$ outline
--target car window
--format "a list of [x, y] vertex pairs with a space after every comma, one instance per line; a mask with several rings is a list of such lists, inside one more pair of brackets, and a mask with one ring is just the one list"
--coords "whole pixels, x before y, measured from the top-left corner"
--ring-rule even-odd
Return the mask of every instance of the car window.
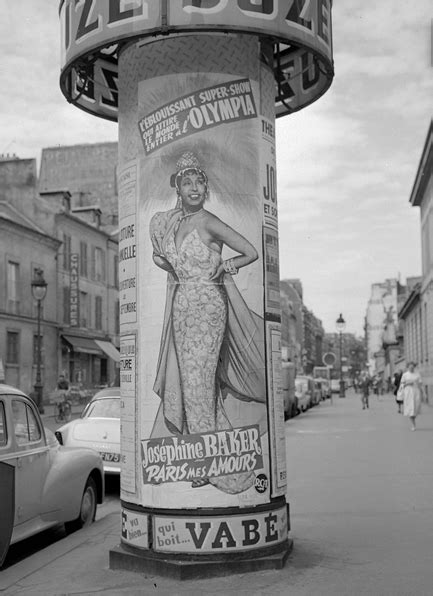
[[92, 417], [115, 418], [120, 418], [120, 398], [106, 398], [104, 399], [97, 399], [91, 402], [90, 403], [85, 413], [85, 417]]
[[7, 444], [7, 432], [5, 414], [4, 403], [0, 401], [0, 446], [3, 446]]
[[14, 428], [17, 445], [23, 445], [41, 440], [41, 429], [33, 411], [26, 403], [21, 400], [14, 399], [12, 402], [12, 411]]

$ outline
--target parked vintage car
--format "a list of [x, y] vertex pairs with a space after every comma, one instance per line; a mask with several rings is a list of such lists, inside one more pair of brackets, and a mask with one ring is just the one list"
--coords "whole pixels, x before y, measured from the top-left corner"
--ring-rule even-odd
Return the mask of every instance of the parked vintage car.
[[98, 502], [102, 504], [104, 493], [104, 480], [102, 460], [96, 452], [87, 448], [71, 449], [60, 446], [53, 433], [43, 426], [36, 404], [19, 389], [0, 383], [0, 501], [1, 505], [0, 524], [0, 566], [10, 545], [63, 522], [68, 532], [88, 525], [94, 521]]
[[298, 406], [298, 411], [304, 412], [308, 409], [313, 405], [314, 385], [314, 378], [303, 375], [300, 375], [295, 378], [295, 390]]
[[295, 366], [293, 362], [282, 361], [282, 386], [284, 402], [284, 416], [286, 420], [297, 415], [298, 409], [297, 399], [295, 389]]
[[321, 382], [316, 379], [312, 378], [313, 383], [312, 384], [312, 405], [318, 405], [322, 401], [322, 397]]
[[55, 434], [60, 444], [70, 447], [89, 447], [99, 452], [103, 461], [104, 473], [120, 475], [120, 387], [104, 388], [96, 393], [84, 409], [80, 417], [60, 427]]

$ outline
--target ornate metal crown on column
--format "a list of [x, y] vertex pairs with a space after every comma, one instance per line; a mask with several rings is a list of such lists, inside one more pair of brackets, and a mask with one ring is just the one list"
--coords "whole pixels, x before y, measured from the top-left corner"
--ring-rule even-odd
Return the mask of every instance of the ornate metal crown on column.
[[277, 117], [299, 110], [318, 99], [330, 86], [333, 76], [331, 16], [332, 0], [210, 0], [137, 0], [123, 4], [118, 0], [61, 0], [59, 9], [61, 24], [61, 89], [67, 100], [89, 113], [117, 122], [118, 100], [118, 55], [122, 47], [129, 42], [141, 39], [149, 42], [169, 36], [188, 33], [217, 32], [258, 35], [273, 44], [272, 66], [275, 79], [275, 112]]

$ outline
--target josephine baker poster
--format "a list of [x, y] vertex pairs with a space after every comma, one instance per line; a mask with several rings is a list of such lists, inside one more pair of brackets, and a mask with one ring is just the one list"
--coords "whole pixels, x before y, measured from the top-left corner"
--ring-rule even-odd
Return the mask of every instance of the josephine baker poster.
[[259, 169], [260, 122], [258, 83], [249, 79], [215, 74], [185, 74], [154, 78], [139, 86], [138, 130], [141, 144], [138, 157], [138, 204], [135, 226], [140, 238], [137, 259], [137, 312], [146, 333], [137, 337], [138, 393], [138, 456], [140, 460], [140, 473], [137, 482], [142, 504], [157, 503], [158, 507], [176, 508], [249, 505], [269, 501], [269, 457], [265, 365], [265, 339], [263, 315], [263, 270], [262, 237], [263, 211]]

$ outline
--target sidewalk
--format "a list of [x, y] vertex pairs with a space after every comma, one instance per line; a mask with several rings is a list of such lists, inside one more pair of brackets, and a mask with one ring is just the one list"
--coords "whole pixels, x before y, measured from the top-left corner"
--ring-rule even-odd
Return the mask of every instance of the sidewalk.
[[115, 511], [98, 520], [89, 528], [75, 533], [0, 573], [0, 592], [11, 596], [100, 595], [222, 595], [359, 596], [430, 596], [432, 592], [433, 514], [433, 407], [424, 404], [416, 432], [411, 432], [408, 418], [399, 415], [392, 395], [372, 396], [369, 410], [362, 411], [360, 397], [349, 390], [346, 398], [335, 397], [286, 422], [286, 430], [289, 486], [288, 492], [294, 548], [284, 569], [185, 582], [108, 568], [108, 553], [120, 540], [120, 515]]

